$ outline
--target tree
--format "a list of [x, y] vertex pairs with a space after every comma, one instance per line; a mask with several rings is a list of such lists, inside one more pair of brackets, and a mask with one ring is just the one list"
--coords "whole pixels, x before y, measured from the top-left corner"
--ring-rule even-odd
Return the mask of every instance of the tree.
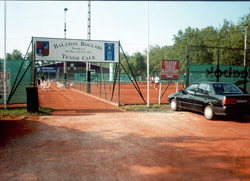
[[142, 76], [146, 75], [146, 66], [145, 57], [139, 52], [138, 52], [134, 54], [133, 55], [131, 59], [133, 69], [133, 73], [137, 76]]
[[23, 56], [21, 52], [18, 50], [16, 49], [15, 48], [11, 54], [9, 53], [7, 53], [7, 60], [22, 60]]
[[32, 52], [28, 52], [28, 54], [26, 58], [28, 60], [32, 60]]
[[[121, 53], [120, 54], [120, 61], [122, 65], [124, 68], [124, 70], [121, 66], [121, 73], [125, 73], [125, 69], [128, 73], [130, 73], [129, 70], [128, 65], [126, 60], [127, 57], [128, 61], [129, 63], [130, 61], [129, 62], [130, 58], [130, 57], [127, 52], [126, 54], [125, 52], [125, 56]], [[126, 58], [124, 57], [126, 56]]]
[[164, 55], [164, 49], [157, 45], [155, 46], [150, 48], [149, 58], [150, 60], [150, 66], [149, 64], [150, 70], [150, 74], [151, 76], [155, 76], [155, 74], [159, 75], [161, 71], [161, 60], [165, 58]]

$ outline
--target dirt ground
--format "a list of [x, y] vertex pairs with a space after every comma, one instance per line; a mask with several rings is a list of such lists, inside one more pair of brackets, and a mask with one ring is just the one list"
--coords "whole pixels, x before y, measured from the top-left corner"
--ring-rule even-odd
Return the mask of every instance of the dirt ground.
[[247, 117], [244, 121], [239, 122], [233, 119], [227, 119], [212, 121], [206, 120], [203, 115], [183, 111], [179, 112], [128, 112], [120, 111], [117, 107], [70, 89], [62, 90], [53, 88], [49, 91], [39, 91], [39, 97], [40, 105], [55, 109], [54, 115], [36, 118], [11, 120], [0, 118], [0, 180], [151, 180], [250, 180], [250, 121]]

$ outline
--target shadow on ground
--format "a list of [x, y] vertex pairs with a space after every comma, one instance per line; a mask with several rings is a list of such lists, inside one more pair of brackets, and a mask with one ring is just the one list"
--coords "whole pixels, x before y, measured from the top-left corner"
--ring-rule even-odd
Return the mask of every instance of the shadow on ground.
[[60, 126], [51, 126], [42, 122], [32, 120], [10, 121], [0, 121], [0, 163], [0, 178], [4, 180], [43, 180], [47, 179], [54, 180], [205, 180], [223, 180], [250, 179], [250, 172], [243, 172], [250, 167], [246, 163], [250, 160], [250, 156], [232, 156], [229, 151], [222, 151], [218, 149], [211, 150], [214, 143], [218, 141], [236, 141], [240, 138], [227, 139], [190, 136], [160, 137], [153, 137], [129, 133], [130, 132], [117, 132], [109, 130], [93, 131], [83, 131]]
[[[215, 119], [210, 121], [229, 121], [243, 123], [250, 123], [250, 115], [244, 115], [228, 116], [223, 116], [217, 115]], [[193, 114], [203, 115], [205, 114], [197, 112], [191, 111], [182, 110], [177, 112], [180, 112], [178, 113], [191, 112]], [[176, 111], [171, 111], [174, 112]]]
[[124, 112], [118, 109], [53, 109], [53, 113], [52, 113], [53, 115], [62, 116], [76, 116], [85, 115], [85, 116], [89, 115], [93, 115], [99, 113], [109, 113]]

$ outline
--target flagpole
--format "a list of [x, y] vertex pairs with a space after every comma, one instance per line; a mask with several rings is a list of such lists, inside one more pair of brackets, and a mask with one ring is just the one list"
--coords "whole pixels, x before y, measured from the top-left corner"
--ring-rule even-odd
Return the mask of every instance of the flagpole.
[[147, 107], [149, 107], [149, 80], [150, 82], [149, 78], [150, 80], [149, 71], [149, 1], [147, 1]]
[[7, 107], [6, 104], [6, 0], [4, 2], [4, 66], [3, 64], [4, 70], [4, 109], [8, 108]]

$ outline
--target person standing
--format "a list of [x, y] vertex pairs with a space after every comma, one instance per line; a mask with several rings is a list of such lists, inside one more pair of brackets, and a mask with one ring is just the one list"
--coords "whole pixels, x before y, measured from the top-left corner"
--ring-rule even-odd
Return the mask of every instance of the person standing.
[[159, 80], [160, 80], [158, 76], [156, 75], [155, 79], [154, 80], [155, 86], [153, 87], [157, 90], [159, 86]]
[[154, 77], [153, 76], [150, 78], [151, 86], [154, 85]]

